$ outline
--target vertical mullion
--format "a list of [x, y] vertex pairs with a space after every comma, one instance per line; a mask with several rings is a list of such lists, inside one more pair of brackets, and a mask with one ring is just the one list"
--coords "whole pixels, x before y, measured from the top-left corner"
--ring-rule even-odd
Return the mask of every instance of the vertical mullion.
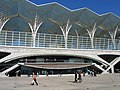
[[39, 47], [39, 33], [37, 34], [38, 36], [37, 47]]
[[27, 32], [25, 32], [25, 46], [28, 46], [26, 45], [27, 41]]
[[13, 44], [14, 32], [12, 30], [12, 47], [13, 45]]
[[7, 44], [6, 45], [7, 42], [7, 31], [5, 31], [5, 47]]
[[50, 35], [49, 46], [50, 48], [51, 46], [51, 33]]
[[18, 46], [20, 46], [20, 31], [19, 33], [19, 37]]

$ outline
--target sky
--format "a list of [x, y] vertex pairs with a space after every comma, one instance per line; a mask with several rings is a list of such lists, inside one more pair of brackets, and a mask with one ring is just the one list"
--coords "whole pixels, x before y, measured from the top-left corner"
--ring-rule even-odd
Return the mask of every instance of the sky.
[[86, 7], [90, 9], [98, 14], [104, 14], [110, 12], [111, 12], [115, 14], [120, 17], [120, 0], [28, 0], [38, 5], [45, 4], [53, 2], [56, 2], [72, 10], [78, 9]]

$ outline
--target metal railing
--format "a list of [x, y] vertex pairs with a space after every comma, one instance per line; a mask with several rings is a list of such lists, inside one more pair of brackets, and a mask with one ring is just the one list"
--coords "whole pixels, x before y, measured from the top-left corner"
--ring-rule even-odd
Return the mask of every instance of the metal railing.
[[[31, 47], [33, 46], [33, 42], [32, 35], [30, 32], [25, 32], [9, 31], [2, 31], [0, 34], [0, 46], [20, 46]], [[65, 44], [64, 37], [63, 35], [53, 34], [38, 33], [36, 36], [36, 40], [35, 47], [40, 47], [57, 48], [65, 48]], [[91, 48], [91, 42], [89, 37], [79, 36], [74, 36], [68, 35], [67, 46], [67, 48], [75, 49], [93, 49], [93, 48]], [[113, 44], [111, 39], [103, 38], [94, 38], [94, 45], [94, 49], [106, 50], [113, 50], [114, 48], [113, 49]], [[120, 40], [118, 39], [115, 40], [116, 50], [120, 50]]]

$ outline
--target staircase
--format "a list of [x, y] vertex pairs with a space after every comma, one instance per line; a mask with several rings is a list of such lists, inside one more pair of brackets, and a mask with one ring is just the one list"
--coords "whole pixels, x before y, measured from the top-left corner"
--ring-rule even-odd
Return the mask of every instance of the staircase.
[[2, 74], [3, 74], [7, 73], [16, 68], [23, 64], [24, 63], [18, 63], [9, 68], [3, 71]]

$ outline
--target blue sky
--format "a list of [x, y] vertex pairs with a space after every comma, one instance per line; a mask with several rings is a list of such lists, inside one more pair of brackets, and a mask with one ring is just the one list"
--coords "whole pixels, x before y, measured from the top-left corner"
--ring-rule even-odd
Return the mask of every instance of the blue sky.
[[53, 2], [57, 2], [68, 8], [72, 10], [81, 8], [86, 7], [90, 9], [99, 14], [103, 14], [106, 13], [111, 12], [119, 16], [120, 18], [120, 0], [28, 0], [34, 3], [39, 5]]

